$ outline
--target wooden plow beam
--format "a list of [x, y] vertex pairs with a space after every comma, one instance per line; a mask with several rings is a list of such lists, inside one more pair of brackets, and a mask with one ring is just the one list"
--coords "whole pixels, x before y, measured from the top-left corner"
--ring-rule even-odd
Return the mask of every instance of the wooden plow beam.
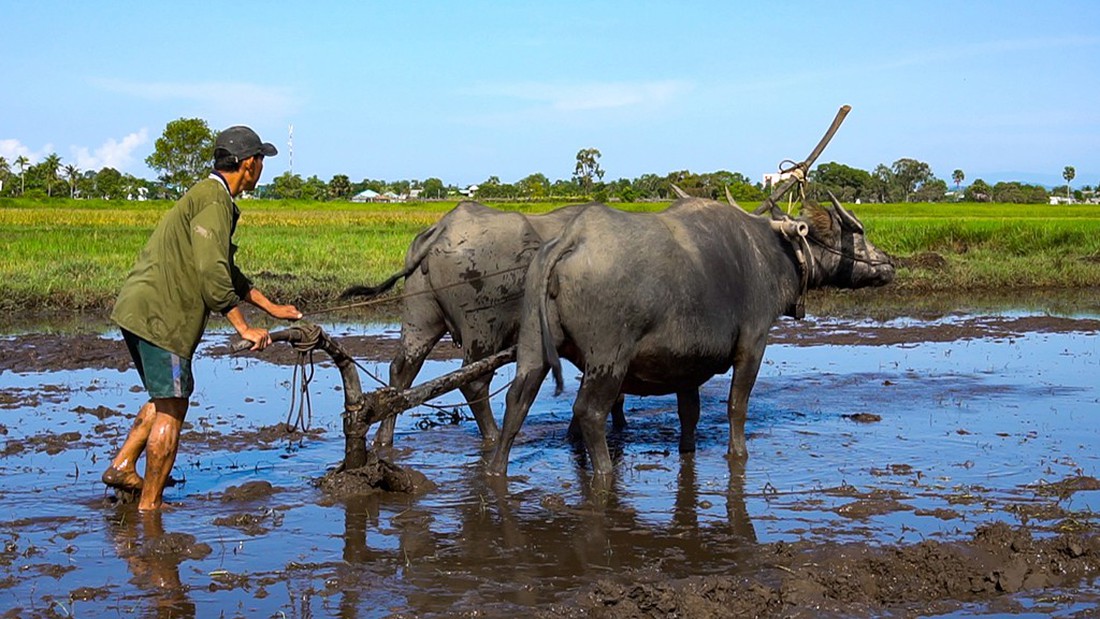
[[[366, 435], [371, 425], [397, 415], [460, 387], [468, 382], [515, 360], [516, 348], [512, 347], [421, 384], [402, 390], [386, 386], [368, 393], [363, 392], [355, 361], [343, 348], [318, 326], [307, 323], [300, 323], [289, 328], [269, 333], [272, 341], [291, 343], [300, 353], [320, 349], [329, 354], [340, 371], [344, 389], [343, 431], [345, 438], [345, 459], [341, 470], [359, 468], [367, 463]], [[232, 353], [248, 350], [253, 344], [243, 339], [229, 346]]]

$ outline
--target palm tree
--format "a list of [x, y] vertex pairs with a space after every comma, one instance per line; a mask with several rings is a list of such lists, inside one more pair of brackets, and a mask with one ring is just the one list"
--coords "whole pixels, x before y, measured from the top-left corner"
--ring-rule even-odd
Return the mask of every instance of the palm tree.
[[1075, 177], [1075, 168], [1072, 166], [1065, 166], [1063, 173], [1063, 177], [1067, 183], [1067, 200], [1071, 199], [1070, 198], [1070, 183]]
[[58, 172], [61, 166], [61, 159], [56, 153], [52, 153], [44, 159], [42, 164], [46, 175], [47, 191], [48, 197], [52, 197], [52, 183], [58, 179]]
[[574, 176], [578, 181], [586, 195], [590, 192], [595, 177], [601, 180], [605, 172], [600, 168], [598, 160], [601, 156], [600, 150], [593, 148], [581, 149], [577, 154]]
[[958, 191], [961, 183], [965, 178], [964, 172], [960, 169], [955, 169], [952, 174], [952, 178], [956, 186], [956, 191]]
[[15, 161], [15, 165], [19, 167], [20, 171], [21, 188], [20, 193], [21, 197], [25, 192], [25, 172], [27, 167], [30, 163], [29, 159], [23, 155], [19, 155]]
[[75, 198], [75, 186], [76, 182], [79, 177], [80, 171], [75, 164], [69, 164], [64, 167], [65, 173], [70, 185], [70, 198]]
[[8, 161], [4, 157], [0, 156], [0, 191], [2, 191], [3, 185], [3, 181], [7, 180], [10, 174], [10, 165]]

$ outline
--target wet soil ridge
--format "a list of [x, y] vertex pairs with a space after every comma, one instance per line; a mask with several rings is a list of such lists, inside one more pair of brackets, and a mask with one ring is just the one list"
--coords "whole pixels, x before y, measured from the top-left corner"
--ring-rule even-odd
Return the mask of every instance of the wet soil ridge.
[[1100, 565], [1100, 535], [1067, 534], [1036, 540], [1027, 528], [998, 523], [979, 527], [970, 541], [949, 543], [933, 541], [898, 547], [875, 547], [864, 544], [775, 543], [762, 546], [756, 556], [760, 564], [743, 576], [696, 576], [670, 581], [658, 569], [634, 574], [635, 583], [609, 579], [599, 581], [569, 605], [557, 605], [537, 615], [541, 617], [592, 617], [610, 619], [677, 616], [698, 619], [739, 617], [842, 616], [878, 616], [895, 613], [943, 612], [946, 599], [959, 604], [986, 601], [1002, 595], [1026, 591], [1074, 586], [1097, 575]]
[[333, 470], [316, 480], [314, 484], [331, 500], [341, 500], [355, 496], [375, 494], [381, 492], [411, 494], [415, 495], [430, 491], [435, 486], [426, 476], [412, 468], [402, 467], [379, 457], [374, 451], [368, 451], [366, 465], [349, 469]]
[[[879, 323], [870, 323], [838, 331], [833, 324], [808, 321], [777, 323], [769, 332], [769, 342], [773, 344], [822, 345], [894, 345], [915, 342], [947, 342], [988, 337], [1011, 337], [1031, 333], [1100, 332], [1100, 320], [1051, 316], [987, 317], [961, 318], [950, 322], [922, 322], [918, 324], [897, 326]], [[81, 369], [116, 369], [121, 372], [131, 370], [131, 363], [121, 340], [86, 334], [26, 334], [7, 339], [2, 345], [4, 354], [0, 356], [0, 372], [51, 372]], [[389, 361], [399, 343], [396, 338], [373, 335], [339, 336], [340, 346], [356, 360]], [[239, 357], [254, 357], [275, 365], [293, 365], [299, 361], [293, 346], [270, 347], [262, 353], [241, 353]], [[432, 350], [429, 360], [461, 359], [461, 350], [444, 340]], [[213, 345], [202, 349], [199, 354], [220, 357], [231, 354], [229, 345]], [[317, 365], [331, 366], [329, 358], [318, 358]]]

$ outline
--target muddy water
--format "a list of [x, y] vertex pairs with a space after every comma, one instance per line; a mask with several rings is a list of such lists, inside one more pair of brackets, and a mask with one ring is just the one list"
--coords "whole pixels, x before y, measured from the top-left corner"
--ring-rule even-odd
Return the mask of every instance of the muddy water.
[[[563, 440], [578, 376], [571, 375], [561, 397], [543, 389], [513, 450], [509, 479], [501, 484], [482, 475], [484, 451], [473, 421], [451, 410], [458, 394], [400, 417], [395, 450], [383, 456], [427, 475], [436, 488], [420, 496], [378, 495], [332, 500], [311, 483], [342, 459], [342, 394], [336, 369], [320, 362], [310, 386], [313, 431], [287, 436], [271, 431], [288, 417], [290, 367], [259, 358], [234, 358], [216, 354], [217, 335], [200, 352], [189, 429], [166, 498], [174, 507], [158, 518], [143, 517], [105, 494], [97, 479], [144, 399], [133, 372], [95, 367], [0, 373], [0, 607], [17, 616], [139, 616], [346, 617], [562, 614], [601, 582], [665, 581], [698, 576], [750, 576], [778, 543], [897, 545], [966, 539], [985, 523], [1030, 524], [1046, 535], [1090, 524], [1100, 504], [1100, 386], [1100, 348], [1094, 314], [1074, 313], [1050, 329], [1046, 314], [1022, 310], [926, 317], [816, 319], [779, 326], [753, 395], [748, 423], [750, 459], [744, 469], [732, 469], [724, 457], [728, 432], [724, 411], [731, 376], [716, 377], [704, 387], [697, 454], [680, 456], [674, 397], [627, 398], [628, 429], [611, 439], [618, 466], [611, 486], [591, 483], [582, 457]], [[924, 614], [1070, 614], [1100, 609], [1100, 589], [1085, 581], [1072, 588], [1019, 593], [1000, 603], [924, 605]], [[337, 337], [396, 336], [393, 325], [324, 324]], [[455, 369], [454, 360], [429, 360], [420, 380]], [[384, 377], [385, 361], [362, 359], [365, 369]], [[22, 336], [12, 333], [0, 345], [14, 352]], [[512, 378], [508, 367], [496, 378], [498, 388]]]

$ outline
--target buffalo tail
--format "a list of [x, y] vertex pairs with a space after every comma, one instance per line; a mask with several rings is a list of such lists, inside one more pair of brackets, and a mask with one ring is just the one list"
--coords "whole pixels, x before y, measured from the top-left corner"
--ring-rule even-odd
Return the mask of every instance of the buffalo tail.
[[415, 237], [406, 255], [404, 270], [392, 275], [381, 283], [374, 286], [358, 285], [349, 287], [339, 297], [342, 301], [352, 297], [375, 297], [392, 289], [398, 281], [405, 278], [418, 268], [426, 257], [432, 245], [443, 229], [439, 226], [432, 226], [422, 232]]
[[551, 332], [549, 321], [549, 315], [550, 279], [553, 275], [555, 264], [571, 249], [568, 243], [559, 243], [560, 239], [554, 239], [543, 246], [546, 252], [545, 269], [539, 284], [538, 308], [541, 337], [545, 360], [550, 366], [555, 386], [554, 396], [560, 395], [563, 390], [564, 384], [560, 359]]

